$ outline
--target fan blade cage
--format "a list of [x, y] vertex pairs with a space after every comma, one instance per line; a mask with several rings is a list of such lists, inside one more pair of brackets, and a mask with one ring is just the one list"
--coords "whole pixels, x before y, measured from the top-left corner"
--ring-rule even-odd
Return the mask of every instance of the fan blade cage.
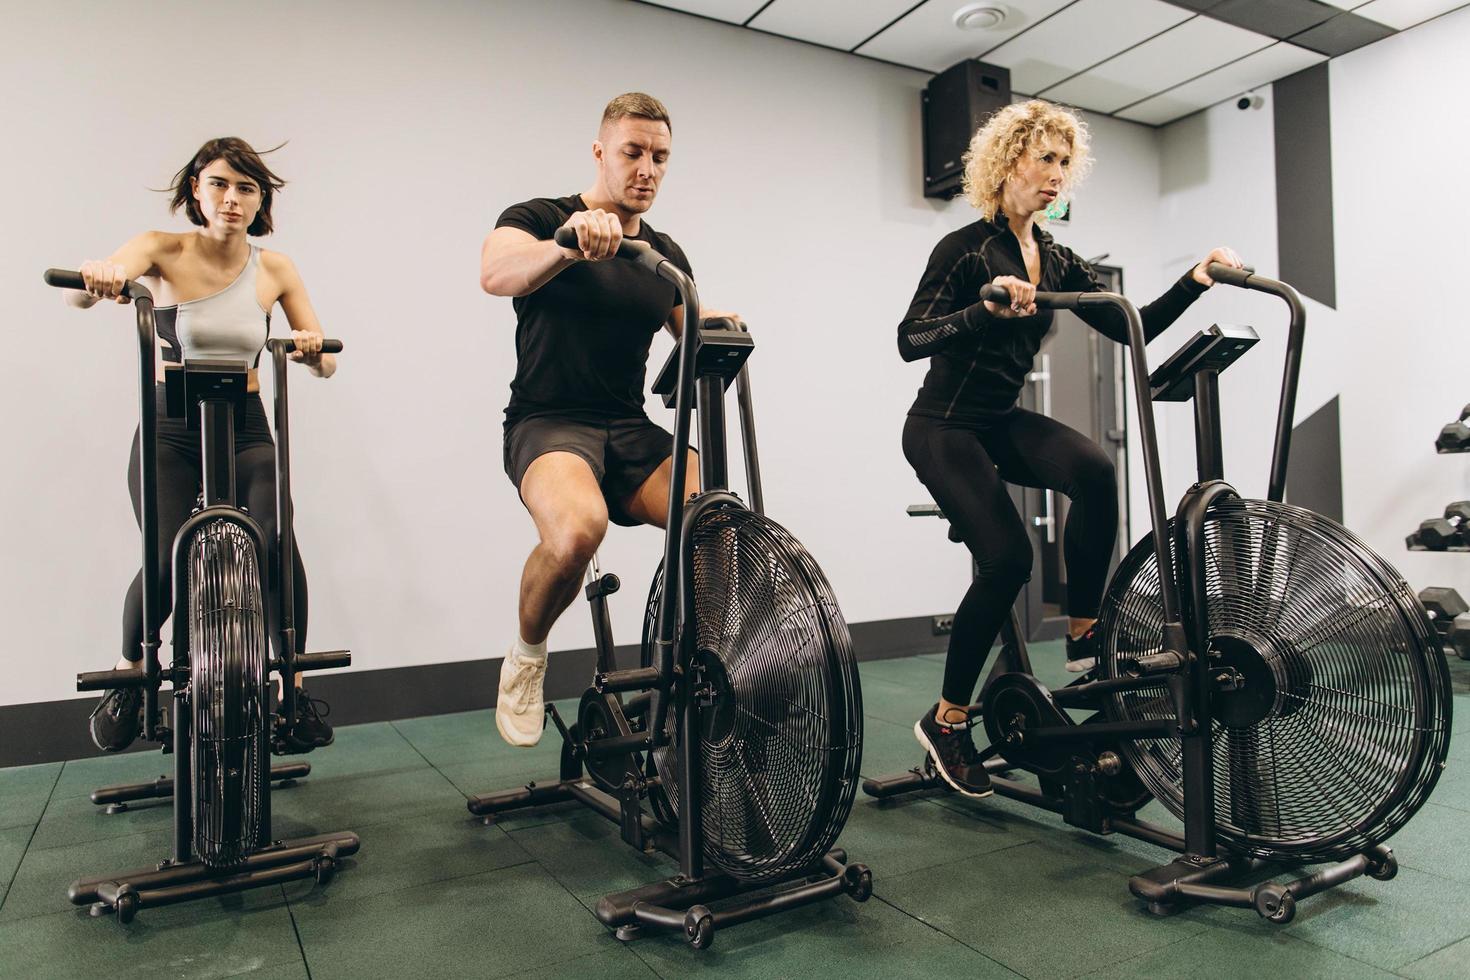
[[265, 628], [256, 550], [252, 538], [234, 522], [219, 520], [203, 526], [192, 539], [190, 562], [190, 694], [192, 717], [193, 797], [194, 845], [199, 858], [210, 867], [232, 867], [254, 852], [261, 829], [264, 779], [267, 765], [264, 718], [267, 708]]
[[[835, 842], [850, 813], [858, 783], [862, 736], [861, 692], [849, 632], [823, 573], [799, 542], [775, 522], [741, 507], [706, 510], [692, 530], [693, 564], [692, 599], [695, 661], [715, 695], [701, 710], [703, 850], [707, 861], [724, 873], [745, 881], [774, 880], [816, 865]], [[677, 730], [670, 745], [655, 752], [655, 762], [668, 800], [677, 809], [683, 776]], [[664, 581], [661, 569], [651, 590], [644, 631], [645, 652], [651, 648]]]
[[[1210, 509], [1204, 525], [1207, 620], [1211, 668], [1234, 667], [1246, 680], [1240, 691], [1217, 691], [1212, 698], [1213, 769], [1218, 833], [1227, 847], [1268, 860], [1310, 862], [1339, 860], [1388, 840], [1425, 803], [1443, 768], [1451, 730], [1450, 682], [1436, 636], [1424, 608], [1398, 573], [1345, 528], [1313, 512], [1280, 502], [1230, 499]], [[1158, 564], [1151, 539], [1145, 538], [1128, 554], [1111, 581], [1099, 624], [1104, 675], [1119, 676], [1119, 659], [1159, 649], [1163, 624]], [[1125, 741], [1123, 750], [1149, 789], [1181, 820], [1184, 813], [1182, 751], [1179, 739]], [[1166, 693], [1155, 691], [1113, 694], [1105, 707], [1111, 720], [1161, 719], [1174, 716]], [[1167, 534], [1178, 563], [1174, 520]]]

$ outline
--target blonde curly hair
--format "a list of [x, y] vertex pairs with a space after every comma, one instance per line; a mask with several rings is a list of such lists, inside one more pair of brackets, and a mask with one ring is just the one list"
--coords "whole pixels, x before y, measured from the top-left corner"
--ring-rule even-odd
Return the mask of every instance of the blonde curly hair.
[[1071, 146], [1071, 164], [1064, 176], [1059, 201], [1070, 201], [1072, 192], [1086, 175], [1091, 166], [1090, 139], [1086, 124], [1067, 109], [1039, 98], [1012, 104], [997, 110], [975, 134], [963, 158], [963, 192], [966, 199], [987, 221], [993, 221], [1001, 205], [1003, 186], [1022, 154], [1033, 150], [1046, 137], [1056, 137]]

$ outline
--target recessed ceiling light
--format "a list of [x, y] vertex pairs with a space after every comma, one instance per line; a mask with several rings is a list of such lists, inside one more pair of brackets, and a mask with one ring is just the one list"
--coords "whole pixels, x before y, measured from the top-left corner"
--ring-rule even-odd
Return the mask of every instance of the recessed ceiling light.
[[968, 30], [991, 30], [1001, 26], [1008, 16], [1008, 8], [994, 3], [970, 3], [956, 10], [952, 20], [958, 28]]

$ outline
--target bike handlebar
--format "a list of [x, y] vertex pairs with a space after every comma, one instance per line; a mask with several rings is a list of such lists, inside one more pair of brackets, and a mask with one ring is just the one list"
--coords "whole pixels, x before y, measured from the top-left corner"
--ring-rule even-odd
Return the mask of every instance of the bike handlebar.
[[[84, 279], [78, 271], [57, 269], [47, 269], [43, 277], [46, 284], [54, 287], [85, 291], [87, 287]], [[131, 299], [152, 299], [151, 291], [135, 280], [126, 280], [122, 292]]]
[[[628, 238], [623, 238], [616, 254], [618, 258], [635, 261], [656, 273], [667, 258], [646, 243]], [[557, 229], [554, 236], [555, 243], [560, 247], [568, 249], [579, 249], [577, 233], [574, 229], [564, 226]]]
[[[1119, 298], [1115, 294], [1104, 292], [1056, 292], [1038, 291], [1033, 298], [1036, 306], [1043, 309], [1075, 309], [1088, 306], [1109, 307], [1117, 307]], [[1005, 287], [994, 283], [988, 283], [980, 289], [980, 299], [1008, 306], [1011, 301], [1009, 290]]]
[[[293, 353], [296, 349], [294, 342], [288, 339], [276, 338], [267, 341], [267, 347], [273, 351], [279, 347], [286, 354]], [[322, 343], [321, 354], [336, 354], [343, 351], [343, 341], [336, 339], [324, 339]]]

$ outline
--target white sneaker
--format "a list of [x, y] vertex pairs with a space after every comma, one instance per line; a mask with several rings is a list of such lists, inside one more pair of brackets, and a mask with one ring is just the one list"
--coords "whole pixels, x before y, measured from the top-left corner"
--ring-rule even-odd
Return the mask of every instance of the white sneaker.
[[524, 657], [513, 648], [503, 660], [500, 674], [495, 719], [497, 728], [506, 742], [517, 747], [531, 747], [539, 742], [545, 723], [545, 709], [543, 691], [547, 659]]

